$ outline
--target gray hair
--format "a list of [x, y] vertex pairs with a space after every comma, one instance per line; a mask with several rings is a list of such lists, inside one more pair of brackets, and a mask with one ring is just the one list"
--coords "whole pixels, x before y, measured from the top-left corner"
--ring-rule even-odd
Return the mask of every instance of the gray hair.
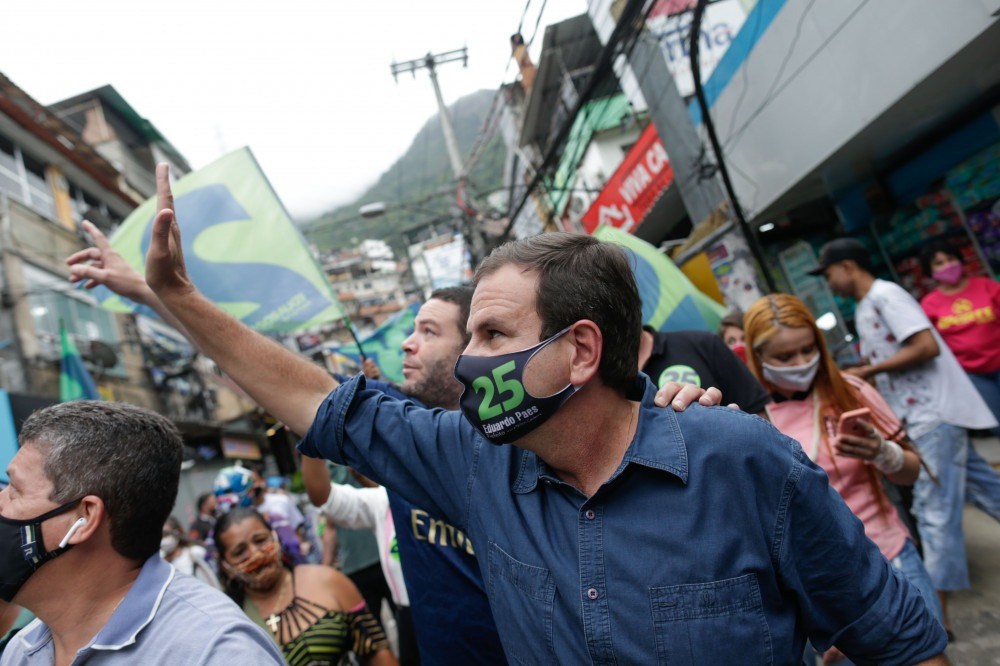
[[164, 523], [173, 507], [177, 495], [183, 446], [179, 432], [169, 420], [147, 409], [123, 403], [80, 400], [53, 405], [33, 413], [24, 423], [19, 438], [21, 445], [36, 447], [44, 456], [43, 473], [54, 485], [51, 501], [62, 504], [93, 494], [103, 500], [109, 517], [112, 545], [118, 553], [129, 559], [144, 560], [158, 551]]

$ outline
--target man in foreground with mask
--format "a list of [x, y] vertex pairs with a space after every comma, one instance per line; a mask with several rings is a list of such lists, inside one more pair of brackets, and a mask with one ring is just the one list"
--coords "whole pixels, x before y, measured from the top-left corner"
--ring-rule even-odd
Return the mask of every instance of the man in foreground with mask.
[[26, 664], [64, 664], [94, 660], [106, 664], [178, 664], [285, 663], [273, 642], [222, 593], [177, 572], [158, 555], [162, 526], [176, 499], [183, 445], [174, 426], [163, 417], [144, 409], [120, 403], [76, 401], [41, 409], [26, 420], [20, 435], [21, 447], [8, 468], [11, 484], [0, 493], [0, 598], [31, 610], [39, 618], [20, 631], [8, 644], [0, 660], [3, 666]]
[[423, 409], [367, 389], [363, 376], [355, 377], [316, 403], [314, 387], [333, 383], [325, 374], [222, 312], [196, 290], [186, 273], [163, 167], [158, 180], [163, 206], [154, 221], [145, 279], [201, 349], [273, 413], [317, 411], [287, 424], [297, 431], [310, 430], [299, 448], [351, 466], [464, 531], [473, 541], [507, 659], [519, 663], [649, 662], [654, 658], [674, 663], [795, 663], [801, 660], [807, 634], [819, 648], [835, 643], [858, 661], [943, 663], [945, 636], [916, 591], [896, 575], [800, 447], [757, 418], [730, 409], [694, 409], [679, 414], [653, 407], [654, 386], [636, 371], [641, 308], [633, 276], [622, 250], [587, 236], [548, 234], [498, 247], [478, 269], [470, 319], [471, 341], [456, 366], [456, 376], [465, 386], [459, 413]]

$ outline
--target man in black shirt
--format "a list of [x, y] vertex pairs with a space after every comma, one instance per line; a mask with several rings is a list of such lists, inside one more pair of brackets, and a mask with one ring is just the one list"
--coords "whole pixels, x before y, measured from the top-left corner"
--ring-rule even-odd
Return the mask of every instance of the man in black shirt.
[[639, 350], [639, 366], [659, 386], [671, 381], [693, 384], [702, 387], [714, 386], [721, 389], [724, 401], [738, 404], [743, 411], [764, 416], [764, 406], [770, 402], [770, 397], [746, 366], [725, 344], [717, 335], [701, 331], [657, 332], [644, 325]]

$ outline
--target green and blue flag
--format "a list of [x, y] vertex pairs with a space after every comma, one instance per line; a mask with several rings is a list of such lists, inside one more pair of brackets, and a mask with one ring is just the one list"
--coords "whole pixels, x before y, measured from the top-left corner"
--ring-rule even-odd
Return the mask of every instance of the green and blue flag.
[[715, 332], [725, 312], [724, 307], [697, 289], [687, 276], [665, 255], [652, 245], [628, 233], [603, 224], [594, 231], [593, 236], [603, 241], [612, 242], [622, 247], [628, 254], [641, 299], [643, 323], [659, 331], [688, 330], [705, 330]]
[[[415, 318], [419, 308], [419, 304], [412, 304], [389, 318], [372, 334], [361, 340], [361, 348], [366, 356], [371, 359], [378, 365], [385, 380], [398, 384], [404, 381], [402, 370], [404, 355], [401, 344], [413, 331]], [[357, 343], [341, 345], [336, 351], [361, 365], [361, 359]]]
[[73, 341], [68, 334], [64, 324], [60, 322], [61, 355], [60, 364], [60, 401], [64, 402], [83, 399], [98, 400], [100, 396], [93, 378], [87, 369]]
[[[186, 175], [172, 185], [176, 215], [181, 227], [183, 249], [188, 275], [205, 296], [244, 323], [260, 331], [270, 333], [288, 332], [343, 318], [344, 313], [323, 272], [249, 149], [243, 148], [226, 155], [206, 167]], [[157, 211], [155, 196], [137, 208], [111, 237], [110, 244], [139, 272], [145, 272], [145, 257], [150, 244], [152, 221]], [[151, 310], [120, 297], [104, 287], [98, 287], [92, 293], [106, 309], [117, 312], [135, 312], [155, 317]]]

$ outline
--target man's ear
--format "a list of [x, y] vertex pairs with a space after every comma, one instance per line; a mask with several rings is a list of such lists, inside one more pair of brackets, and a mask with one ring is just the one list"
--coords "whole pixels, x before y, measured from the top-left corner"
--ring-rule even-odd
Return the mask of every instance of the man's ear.
[[[97, 496], [87, 495], [81, 501], [76, 510], [72, 512], [75, 517], [69, 529], [73, 532], [69, 537], [67, 545], [75, 545], [83, 543], [93, 538], [99, 528], [107, 517], [107, 512], [103, 500]], [[66, 534], [59, 538], [66, 541]]]
[[603, 351], [603, 335], [599, 328], [592, 320], [579, 320], [567, 334], [574, 346], [574, 350], [571, 368], [570, 383], [576, 386], [582, 386], [597, 376]]

